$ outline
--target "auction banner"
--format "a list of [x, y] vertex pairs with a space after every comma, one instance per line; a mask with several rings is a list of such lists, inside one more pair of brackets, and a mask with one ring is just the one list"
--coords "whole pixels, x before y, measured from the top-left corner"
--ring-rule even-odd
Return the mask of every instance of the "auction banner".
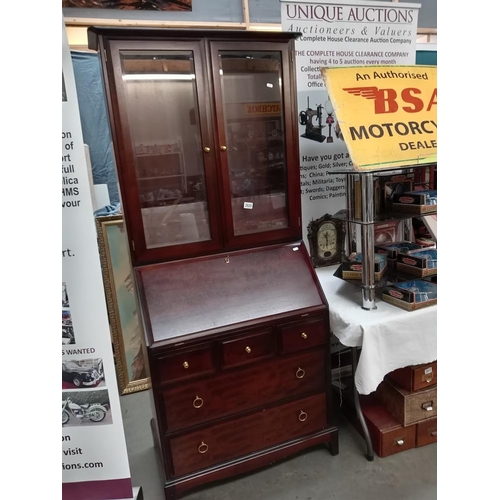
[[327, 213], [333, 214], [345, 207], [345, 176], [337, 173], [354, 168], [332, 103], [323, 81], [321, 70], [326, 67], [364, 66], [375, 68], [390, 65], [415, 65], [418, 15], [420, 4], [369, 1], [365, 0], [322, 1], [304, 0], [297, 1], [281, 0], [281, 18], [282, 30], [302, 33], [295, 43], [299, 136], [303, 238], [307, 245], [307, 224]]
[[62, 25], [62, 499], [69, 500], [131, 499], [133, 494], [114, 363], [91, 197], [91, 189], [86, 163], [72, 62], [64, 21]]
[[436, 66], [380, 66], [375, 69], [366, 67], [350, 68], [324, 68], [322, 72], [337, 118], [342, 125], [343, 135], [355, 170], [372, 170], [403, 167], [411, 165], [437, 162], [437, 91]]

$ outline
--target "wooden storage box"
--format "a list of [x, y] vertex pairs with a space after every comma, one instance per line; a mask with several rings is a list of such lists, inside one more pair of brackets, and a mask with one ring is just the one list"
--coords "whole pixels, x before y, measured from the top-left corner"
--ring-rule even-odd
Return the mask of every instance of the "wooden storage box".
[[373, 448], [377, 455], [382, 458], [402, 452], [415, 447], [416, 443], [416, 425], [404, 427], [379, 403], [373, 403], [375, 404], [363, 405], [362, 409], [372, 442]]
[[377, 389], [376, 393], [380, 400], [390, 413], [405, 427], [411, 426], [411, 425], [437, 416], [437, 386], [421, 390], [415, 392], [411, 392], [403, 388], [395, 386], [391, 383], [383, 380]]
[[398, 369], [386, 375], [385, 379], [395, 385], [401, 387], [410, 392], [414, 392], [425, 388], [437, 385], [437, 361], [434, 362], [412, 366], [408, 366], [404, 368]]
[[417, 424], [416, 425], [416, 447], [420, 447], [437, 442], [437, 418], [438, 417], [426, 420]]

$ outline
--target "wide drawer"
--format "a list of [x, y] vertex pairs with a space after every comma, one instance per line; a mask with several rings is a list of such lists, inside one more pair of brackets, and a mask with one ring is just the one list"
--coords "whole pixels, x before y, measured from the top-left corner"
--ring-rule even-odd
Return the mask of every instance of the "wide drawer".
[[380, 403], [368, 406], [363, 406], [363, 412], [372, 441], [374, 450], [381, 458], [393, 455], [415, 447], [416, 436], [415, 435], [415, 426], [403, 427]]
[[206, 345], [199, 348], [168, 356], [159, 357], [155, 359], [155, 364], [156, 380], [160, 383], [172, 382], [172, 381], [211, 373], [215, 371], [210, 346]]
[[267, 404], [288, 397], [297, 396], [323, 388], [325, 384], [325, 352], [323, 348], [311, 352], [269, 360], [237, 370], [222, 372], [204, 379], [177, 385], [163, 391], [161, 395], [168, 432], [174, 431]]
[[323, 319], [318, 319], [302, 322], [294, 323], [280, 327], [281, 335], [281, 352], [285, 353], [294, 352], [325, 344], [329, 342], [329, 333], [327, 328]]
[[233, 339], [221, 342], [222, 346], [222, 363], [224, 367], [236, 366], [263, 359], [274, 355], [274, 347], [273, 342], [272, 331], [270, 328], [262, 332]]
[[408, 391], [412, 392], [437, 385], [437, 361], [434, 362], [420, 365], [410, 366], [396, 370], [386, 375], [386, 379], [393, 383], [394, 385], [398, 385]]
[[405, 427], [409, 426], [418, 422], [437, 416], [437, 390], [436, 386], [415, 392], [410, 392], [387, 381], [382, 381], [378, 387], [376, 392], [381, 401], [391, 414]]
[[433, 443], [437, 442], [437, 418], [433, 418], [416, 424], [417, 429], [416, 432], [416, 446], [418, 447], [427, 445]]
[[321, 430], [327, 426], [327, 417], [326, 394], [321, 394], [258, 412], [244, 417], [219, 424], [172, 439], [170, 443], [173, 467], [175, 476], [180, 476], [260, 450]]

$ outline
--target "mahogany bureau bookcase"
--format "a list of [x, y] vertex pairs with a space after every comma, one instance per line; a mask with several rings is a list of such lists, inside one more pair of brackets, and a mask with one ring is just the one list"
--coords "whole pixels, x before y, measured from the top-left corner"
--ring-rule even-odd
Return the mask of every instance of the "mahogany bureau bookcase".
[[338, 454], [338, 430], [333, 424], [328, 305], [301, 239], [298, 127], [294, 70], [294, 40], [299, 34], [92, 27], [89, 31], [89, 47], [100, 51], [124, 217], [145, 331], [154, 408], [153, 433], [165, 479], [166, 499], [175, 499], [191, 488], [270, 464], [306, 448], [326, 442], [332, 455]]

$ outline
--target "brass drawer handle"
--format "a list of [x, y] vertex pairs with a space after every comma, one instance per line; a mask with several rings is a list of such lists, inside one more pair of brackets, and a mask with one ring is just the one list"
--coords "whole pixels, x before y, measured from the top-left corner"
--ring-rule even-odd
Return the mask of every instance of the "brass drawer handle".
[[186, 360], [183, 364], [183, 366], [186, 370], [187, 369], [189, 368], [189, 364]]
[[208, 153], [212, 150], [208, 147], [204, 147], [204, 152], [206, 153]]
[[433, 373], [429, 373], [431, 374], [424, 374], [422, 377], [422, 381], [428, 383], [430, 383], [433, 379]]
[[221, 146], [220, 147], [221, 151], [226, 151], [227, 149], [228, 148], [224, 145], [223, 145]]
[[304, 422], [307, 418], [307, 416], [308, 416], [306, 412], [302, 411], [301, 410], [298, 418], [300, 422]]
[[437, 430], [433, 430], [435, 431], [431, 431], [430, 434], [431, 436], [436, 437], [437, 437]]
[[253, 351], [251, 349], [248, 345], [245, 349], [245, 352], [249, 354]]
[[305, 370], [299, 367], [296, 372], [296, 376], [298, 379], [302, 379], [305, 375]]
[[203, 399], [197, 396], [196, 396], [193, 402], [193, 407], [197, 409], [201, 408], [202, 407], [204, 403]]
[[396, 444], [400, 446], [402, 446], [404, 443], [404, 439], [399, 439], [395, 441], [395, 445]]
[[428, 411], [432, 411], [433, 409], [433, 402], [431, 401], [429, 402], [423, 403], [421, 406], [422, 409]]
[[308, 336], [304, 331], [301, 335], [302, 339], [306, 340], [308, 337]]
[[206, 453], [208, 450], [208, 445], [203, 442], [202, 441], [198, 448], [199, 453], [202, 454]]

